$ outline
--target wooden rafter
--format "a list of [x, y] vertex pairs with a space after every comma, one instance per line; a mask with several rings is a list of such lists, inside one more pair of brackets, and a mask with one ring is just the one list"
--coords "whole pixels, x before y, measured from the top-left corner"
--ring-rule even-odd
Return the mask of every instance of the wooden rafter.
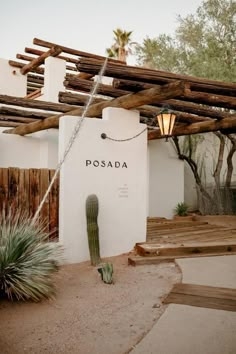
[[[171, 135], [175, 136], [179, 136], [196, 134], [209, 132], [221, 130], [235, 129], [236, 127], [236, 115], [233, 115], [235, 116], [229, 118], [225, 118], [219, 121], [212, 120], [210, 121], [195, 123], [182, 127], [176, 127]], [[159, 131], [150, 131], [148, 135], [149, 140], [153, 140], [159, 138], [161, 138], [161, 135]]]
[[[236, 108], [236, 98], [197, 92], [193, 92], [189, 90], [185, 90], [185, 93], [178, 98], [178, 100], [174, 99], [157, 103], [158, 108], [162, 105], [169, 105], [173, 109], [181, 111], [185, 111], [189, 113], [202, 115], [214, 118], [221, 119], [229, 115], [219, 110], [214, 109], [210, 107], [206, 107], [189, 101], [193, 100], [200, 101], [202, 98], [203, 102], [201, 103], [207, 103], [214, 106], [221, 105], [226, 106], [226, 108]], [[84, 80], [74, 76], [70, 76], [65, 80], [64, 85], [69, 89], [74, 89], [79, 90], [83, 92], [90, 92], [93, 84], [93, 82], [88, 80]], [[109, 85], [100, 84], [97, 93], [112, 97], [117, 97], [133, 92], [121, 89], [115, 88]], [[144, 89], [147, 89], [155, 87], [161, 87], [158, 85], [151, 85], [149, 84], [144, 86]], [[138, 93], [141, 89], [133, 91]]]
[[24, 75], [31, 71], [39, 66], [44, 63], [45, 59], [49, 57], [50, 56], [54, 56], [54, 57], [58, 55], [63, 51], [60, 49], [62, 48], [54, 46], [56, 47], [52, 47], [51, 49], [44, 53], [40, 56], [31, 60], [30, 63], [27, 64], [23, 66], [20, 70], [21, 74]]
[[[87, 114], [88, 117], [96, 117], [101, 115], [103, 109], [107, 107], [120, 107], [128, 109], [134, 108], [142, 105], [177, 96], [185, 91], [185, 87], [184, 83], [180, 82], [173, 82], [173, 83], [162, 86], [164, 87], [153, 88], [139, 92], [134, 94], [130, 94], [119, 97], [110, 101], [102, 102], [91, 105], [88, 109]], [[5, 133], [14, 134], [24, 135], [32, 133], [38, 131], [58, 127], [60, 117], [65, 116], [63, 114], [50, 117], [46, 119], [41, 122], [37, 122], [26, 125], [9, 130], [4, 131]], [[84, 108], [78, 108], [69, 112], [68, 111], [68, 115], [78, 116], [82, 114]]]
[[[60, 46], [63, 52], [69, 54], [81, 57], [98, 59], [99, 60], [105, 60], [105, 57], [98, 55], [77, 50], [67, 47], [56, 44], [52, 42], [47, 41], [36, 38], [33, 39], [33, 44], [44, 47], [49, 48], [53, 47], [54, 46]], [[120, 63], [124, 65], [124, 62], [120, 61], [115, 59], [109, 58], [109, 62], [114, 63]]]
[[[108, 63], [106, 67], [106, 75], [111, 77], [128, 80], [134, 80], [139, 82], [143, 82], [151, 84], [165, 84], [172, 81], [181, 80], [190, 84], [191, 90], [195, 90], [204, 92], [215, 93], [225, 95], [230, 95], [235, 96], [236, 92], [236, 84], [223, 82], [185, 75], [181, 75], [162, 71], [148, 69], [140, 67], [128, 66], [118, 64]], [[80, 59], [77, 65], [79, 71], [86, 72], [93, 74], [97, 74], [99, 72], [101, 65], [101, 61], [95, 59], [87, 58], [80, 58]]]
[[74, 106], [73, 108], [73, 106], [65, 104], [60, 103], [56, 103], [45, 101], [36, 100], [23, 98], [22, 97], [18, 97], [6, 95], [0, 95], [0, 104], [12, 105], [22, 107], [36, 109], [51, 111], [59, 112], [63, 112], [65, 113], [71, 111], [74, 107], [74, 109], [78, 107]]

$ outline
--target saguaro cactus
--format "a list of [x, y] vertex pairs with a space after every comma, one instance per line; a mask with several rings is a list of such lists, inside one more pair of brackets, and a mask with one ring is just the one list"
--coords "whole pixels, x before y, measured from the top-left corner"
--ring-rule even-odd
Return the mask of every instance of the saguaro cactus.
[[90, 255], [91, 260], [91, 264], [95, 266], [99, 264], [101, 262], [100, 255], [99, 234], [99, 230], [97, 220], [99, 208], [97, 195], [92, 194], [94, 195], [89, 195], [86, 200], [86, 208], [87, 226], [88, 240]]

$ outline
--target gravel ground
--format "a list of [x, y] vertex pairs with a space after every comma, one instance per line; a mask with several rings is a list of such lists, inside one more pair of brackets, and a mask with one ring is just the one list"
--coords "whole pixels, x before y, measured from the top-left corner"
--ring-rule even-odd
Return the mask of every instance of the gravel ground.
[[68, 266], [64, 266], [57, 281], [58, 290], [56, 299], [39, 303], [12, 303], [5, 300], [0, 300], [0, 354], [68, 353], [85, 354], [121, 354], [128, 353], [145, 335], [152, 327], [167, 307], [161, 304], [161, 300], [171, 289], [173, 285], [181, 280], [181, 275], [179, 269], [174, 263], [133, 267], [127, 265], [127, 255], [110, 258], [114, 266], [114, 285], [103, 284], [96, 269], [90, 266], [89, 262]]

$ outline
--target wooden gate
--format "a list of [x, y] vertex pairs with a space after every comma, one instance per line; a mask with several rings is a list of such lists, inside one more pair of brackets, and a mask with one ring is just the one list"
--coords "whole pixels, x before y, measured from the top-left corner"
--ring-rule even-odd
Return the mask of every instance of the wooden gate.
[[[10, 208], [14, 211], [24, 211], [33, 217], [46, 191], [55, 172], [55, 170], [43, 169], [30, 169], [8, 168], [0, 168], [0, 218], [3, 212], [7, 213]], [[50, 238], [58, 238], [59, 204], [59, 178], [57, 177], [40, 213], [41, 218], [46, 224], [46, 230], [51, 234]]]

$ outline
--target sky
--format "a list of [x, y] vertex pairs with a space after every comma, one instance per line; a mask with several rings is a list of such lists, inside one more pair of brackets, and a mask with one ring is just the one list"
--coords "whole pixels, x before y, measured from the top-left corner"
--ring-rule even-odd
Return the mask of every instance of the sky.
[[145, 37], [155, 38], [162, 33], [171, 34], [176, 30], [178, 14], [184, 17], [189, 14], [193, 14], [202, 2], [201, 0], [84, 0], [0, 0], [0, 57], [7, 59], [15, 59], [15, 55], [18, 53], [24, 54], [24, 47], [33, 47], [38, 48], [33, 45], [33, 38], [35, 37], [79, 50], [101, 55], [105, 55], [105, 49], [112, 44], [113, 35], [112, 31], [118, 27], [127, 31], [133, 31], [132, 40], [141, 44]]

